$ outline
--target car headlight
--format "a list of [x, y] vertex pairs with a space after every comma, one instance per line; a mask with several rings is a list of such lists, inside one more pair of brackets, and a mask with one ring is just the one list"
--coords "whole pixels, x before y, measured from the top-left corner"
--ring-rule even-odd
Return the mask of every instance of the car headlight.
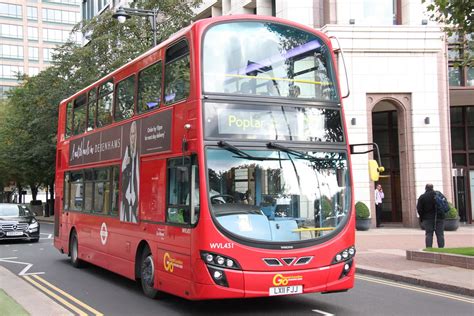
[[29, 226], [30, 231], [32, 229], [38, 228], [38, 222], [35, 220], [34, 219], [30, 225]]

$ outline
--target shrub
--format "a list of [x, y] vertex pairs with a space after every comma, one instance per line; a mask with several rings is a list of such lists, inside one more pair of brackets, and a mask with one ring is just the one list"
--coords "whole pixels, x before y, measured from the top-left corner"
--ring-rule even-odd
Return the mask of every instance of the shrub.
[[356, 212], [356, 218], [359, 219], [367, 219], [370, 217], [370, 213], [369, 209], [366, 205], [365, 203], [359, 201], [355, 204]]
[[448, 212], [446, 213], [445, 218], [448, 219], [456, 219], [460, 216], [458, 216], [458, 212], [456, 208], [450, 203], [449, 202], [449, 207], [450, 207]]

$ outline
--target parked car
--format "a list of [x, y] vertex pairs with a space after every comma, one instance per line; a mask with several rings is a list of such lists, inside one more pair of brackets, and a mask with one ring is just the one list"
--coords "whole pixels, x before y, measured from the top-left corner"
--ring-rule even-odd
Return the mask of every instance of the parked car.
[[0, 203], [0, 240], [21, 239], [36, 242], [39, 240], [40, 230], [40, 223], [35, 219], [35, 214], [24, 205], [14, 204]]

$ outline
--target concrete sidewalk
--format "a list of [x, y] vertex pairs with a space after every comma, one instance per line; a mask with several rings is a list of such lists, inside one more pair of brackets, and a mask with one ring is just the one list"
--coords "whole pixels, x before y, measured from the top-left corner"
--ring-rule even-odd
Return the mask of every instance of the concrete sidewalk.
[[[419, 250], [425, 248], [425, 233], [421, 229], [395, 228], [373, 228], [368, 231], [356, 231], [356, 265], [358, 273], [371, 275], [385, 278], [452, 292], [463, 295], [474, 296], [474, 271], [451, 266], [406, 260], [406, 250]], [[454, 232], [445, 232], [446, 247], [474, 247], [474, 226], [463, 226]], [[436, 246], [436, 240], [433, 245]]]
[[0, 286], [4, 291], [27, 311], [31, 315], [45, 316], [49, 315], [53, 316], [64, 315], [73, 315], [73, 314], [61, 306], [42, 292], [35, 288], [22, 278], [14, 274], [4, 267], [0, 265]]

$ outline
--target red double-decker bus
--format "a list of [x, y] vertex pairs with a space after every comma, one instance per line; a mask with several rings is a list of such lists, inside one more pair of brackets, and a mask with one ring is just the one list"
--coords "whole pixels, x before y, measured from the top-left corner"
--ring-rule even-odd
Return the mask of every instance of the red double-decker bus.
[[311, 28], [278, 18], [251, 16], [229, 16], [198, 21], [144, 54], [60, 103], [57, 151], [56, 200], [54, 246], [69, 256], [73, 266], [88, 262], [140, 282], [146, 296], [155, 297], [162, 291], [193, 300], [269, 296], [316, 292], [336, 292], [351, 289], [354, 283], [355, 226], [349, 149], [332, 45], [327, 36]]

